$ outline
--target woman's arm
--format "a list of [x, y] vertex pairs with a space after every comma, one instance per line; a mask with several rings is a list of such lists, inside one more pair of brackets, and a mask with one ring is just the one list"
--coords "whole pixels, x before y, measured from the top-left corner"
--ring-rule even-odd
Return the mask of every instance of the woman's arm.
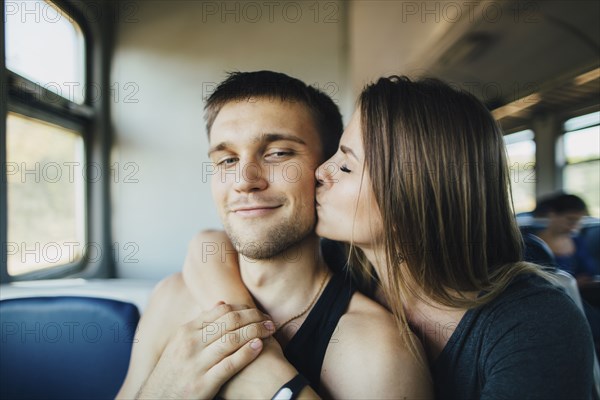
[[229, 304], [243, 304], [255, 307], [254, 300], [244, 285], [240, 275], [238, 261], [238, 254], [226, 234], [222, 231], [202, 231], [195, 235], [190, 242], [183, 268], [183, 278], [186, 285], [196, 300], [205, 311], [218, 301], [223, 301]]
[[[272, 398], [282, 386], [288, 382], [298, 374], [296, 368], [289, 363], [283, 355], [281, 348], [273, 337], [264, 339], [264, 347], [260, 355], [250, 364], [237, 374], [222, 387], [219, 395], [225, 399], [253, 398], [266, 399]], [[320, 399], [319, 395], [308, 385], [299, 392], [298, 399]]]
[[[240, 275], [238, 261], [238, 254], [226, 234], [222, 231], [201, 231], [190, 242], [182, 274], [184, 282], [196, 300], [203, 309], [208, 309], [217, 302], [222, 301], [231, 304], [244, 304], [255, 308], [254, 300], [244, 285]], [[245, 397], [264, 398], [271, 398], [279, 388], [297, 374], [296, 369], [286, 360], [278, 343], [273, 338], [264, 339], [264, 348], [256, 359], [222, 387], [221, 395], [225, 398], [241, 398]], [[299, 394], [298, 399], [319, 399], [318, 395], [307, 385]]]

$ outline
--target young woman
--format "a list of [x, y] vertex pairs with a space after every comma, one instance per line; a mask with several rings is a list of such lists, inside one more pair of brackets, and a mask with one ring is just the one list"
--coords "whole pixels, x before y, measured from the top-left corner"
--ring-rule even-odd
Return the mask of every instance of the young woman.
[[[342, 137], [338, 152], [317, 170], [317, 233], [321, 236], [351, 244], [350, 269], [363, 281], [374, 279], [379, 282], [375, 297], [393, 313], [403, 333], [410, 327], [421, 339], [425, 347], [438, 398], [587, 398], [591, 397], [593, 353], [592, 339], [584, 317], [569, 298], [545, 279], [545, 275], [536, 265], [522, 262], [522, 240], [512, 213], [508, 171], [501, 131], [486, 107], [473, 96], [432, 78], [413, 82], [404, 77], [381, 78], [364, 90], [359, 98], [358, 107]], [[190, 286], [214, 296], [214, 300], [243, 301], [243, 285], [233, 286], [230, 275], [237, 273], [232, 262], [199, 265], [190, 254], [184, 273]], [[207, 234], [202, 240], [220, 240], [219, 235]], [[220, 285], [222, 274], [228, 274], [227, 285]]]

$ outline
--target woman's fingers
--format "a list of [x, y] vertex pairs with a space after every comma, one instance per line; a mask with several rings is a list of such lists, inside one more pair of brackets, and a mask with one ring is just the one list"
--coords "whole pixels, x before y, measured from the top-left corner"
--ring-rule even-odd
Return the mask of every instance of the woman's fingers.
[[201, 329], [208, 323], [213, 323], [219, 318], [233, 311], [238, 311], [248, 309], [250, 309], [250, 307], [246, 305], [238, 305], [226, 304], [223, 302], [219, 302], [211, 309], [203, 312], [196, 318], [190, 321], [184, 325], [192, 329]]
[[202, 337], [202, 344], [208, 345], [215, 341], [231, 335], [236, 331], [241, 330], [246, 338], [261, 337], [265, 337], [263, 333], [257, 331], [254, 327], [259, 323], [267, 323], [259, 330], [264, 331], [265, 326], [267, 330], [275, 330], [272, 321], [268, 321], [267, 316], [257, 309], [249, 309], [228, 305], [221, 305], [187, 324], [187, 328], [193, 331], [197, 331]]
[[188, 349], [202, 356], [196, 359], [201, 370], [211, 371], [216, 367], [214, 379], [229, 379], [254, 359], [260, 352], [263, 347], [262, 338], [266, 338], [275, 333], [275, 325], [266, 315], [256, 308], [250, 308], [245, 305], [217, 304], [214, 308], [203, 313], [197, 318], [187, 323], [181, 332], [187, 339], [183, 342], [193, 345]]
[[214, 323], [218, 324], [225, 332], [230, 332], [244, 326], [259, 322], [265, 322], [269, 319], [266, 315], [256, 308], [247, 309], [233, 310], [232, 311], [223, 315], [215, 320]]
[[260, 353], [264, 346], [262, 339], [274, 334], [275, 330], [274, 324], [270, 321], [262, 321], [255, 323], [246, 325], [225, 334], [204, 348], [202, 352], [202, 357], [197, 360], [202, 366], [210, 366], [206, 371], [204, 378], [216, 385], [221, 386], [255, 359]]
[[246, 325], [220, 336], [217, 340], [213, 340], [203, 351], [202, 358], [202, 362], [208, 365], [215, 365], [244, 347], [249, 343], [252, 344], [254, 339], [260, 339], [269, 337], [275, 332], [275, 328], [272, 322], [266, 321]]
[[179, 397], [194, 398], [212, 398], [223, 384], [256, 358], [263, 348], [262, 338], [272, 335], [275, 331], [274, 325], [259, 309], [223, 304], [218, 305], [181, 327], [170, 338], [149, 379], [144, 385], [141, 395], [161, 398], [174, 394]]
[[208, 370], [205, 375], [205, 379], [210, 380], [221, 386], [254, 360], [260, 353], [263, 348], [263, 343], [261, 339], [253, 339], [246, 343], [230, 355], [225, 357]]

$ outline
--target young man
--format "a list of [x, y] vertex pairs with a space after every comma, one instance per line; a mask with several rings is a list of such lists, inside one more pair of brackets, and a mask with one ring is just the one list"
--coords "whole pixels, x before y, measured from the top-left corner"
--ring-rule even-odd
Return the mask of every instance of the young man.
[[[254, 301], [274, 324], [259, 324], [264, 318], [254, 309], [220, 308], [198, 315], [203, 295], [177, 273], [159, 284], [140, 323], [129, 372], [119, 397], [141, 396], [156, 397], [211, 397], [222, 383], [229, 380], [220, 392], [224, 397], [271, 398], [277, 391], [282, 396], [353, 398], [429, 397], [430, 393], [427, 372], [402, 342], [391, 315], [379, 305], [353, 290], [343, 274], [333, 274], [321, 256], [318, 237], [313, 233], [316, 220], [314, 205], [314, 169], [335, 151], [342, 129], [341, 118], [335, 104], [324, 94], [294, 78], [268, 71], [235, 73], [220, 85], [207, 102], [207, 123], [210, 145], [209, 155], [216, 168], [212, 181], [212, 193], [227, 234], [239, 254], [240, 274]], [[273, 340], [265, 340], [265, 348], [257, 359], [245, 343], [256, 337], [265, 337], [274, 333], [285, 354]], [[198, 340], [198, 331], [207, 331], [207, 325], [213, 335], [205, 340]], [[253, 359], [252, 363], [233, 379], [229, 379]], [[293, 381], [289, 388], [278, 391], [287, 381]], [[225, 326], [216, 335], [213, 331], [218, 324]], [[296, 377], [300, 372], [308, 381]], [[222, 347], [213, 349], [217, 341]]]

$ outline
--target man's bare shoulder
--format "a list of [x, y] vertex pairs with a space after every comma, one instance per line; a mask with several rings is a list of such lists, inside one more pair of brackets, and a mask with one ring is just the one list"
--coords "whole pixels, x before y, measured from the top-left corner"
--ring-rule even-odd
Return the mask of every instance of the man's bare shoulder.
[[344, 347], [352, 347], [361, 352], [364, 350], [374, 351], [374, 344], [366, 344], [365, 341], [371, 339], [376, 340], [378, 346], [384, 347], [389, 351], [391, 345], [393, 350], [403, 351], [404, 347], [398, 327], [392, 314], [379, 304], [357, 291], [353, 296], [349, 304], [347, 311], [340, 319], [337, 327], [332, 337], [332, 343], [339, 344]]
[[117, 398], [133, 398], [153, 370], [172, 334], [183, 324], [192, 319], [193, 302], [184, 284], [180, 272], [162, 280], [154, 288], [137, 328], [131, 357], [130, 366], [124, 383]]
[[202, 311], [197, 304], [190, 290], [184, 280], [180, 271], [165, 278], [158, 283], [153, 291], [151, 298], [149, 307], [153, 307], [153, 312], [161, 314], [170, 321], [181, 325], [189, 321]]
[[[393, 316], [382, 306], [360, 293], [356, 293], [351, 300], [347, 311], [340, 319], [326, 352], [321, 375], [322, 381], [330, 395], [335, 398], [360, 398], [365, 396], [375, 398], [425, 398], [430, 397], [431, 384], [427, 369], [419, 358], [423, 353], [418, 339], [413, 335], [399, 329]], [[416, 341], [416, 349], [411, 349], [406, 339], [411, 337]]]
[[390, 312], [378, 303], [363, 294], [359, 292], [355, 292], [350, 301], [347, 312], [342, 316], [342, 320], [346, 319], [351, 323], [357, 321], [353, 321], [358, 318], [369, 317], [374, 318], [379, 322], [390, 326], [395, 325], [393, 316]]
[[161, 350], [173, 332], [180, 326], [188, 322], [202, 311], [197, 307], [195, 302], [183, 279], [182, 274], [179, 272], [165, 278], [158, 283], [151, 294], [150, 300], [143, 316], [145, 325], [150, 332], [139, 332], [139, 335], [151, 335], [156, 336], [155, 343]]
[[182, 272], [177, 272], [162, 279], [155, 287], [152, 294], [152, 298], [157, 298], [163, 301], [176, 302], [184, 301], [185, 297], [189, 295], [189, 291], [184, 280]]

